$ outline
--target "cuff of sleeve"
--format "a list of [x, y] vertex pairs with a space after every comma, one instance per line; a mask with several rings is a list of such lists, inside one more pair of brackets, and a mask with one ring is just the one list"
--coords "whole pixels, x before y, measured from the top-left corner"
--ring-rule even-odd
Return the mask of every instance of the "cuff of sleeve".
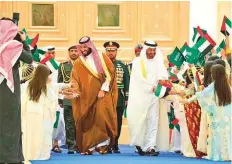
[[189, 104], [190, 103], [197, 100], [197, 96], [195, 95], [193, 96], [192, 97], [188, 99]]
[[129, 94], [128, 90], [125, 94], [125, 100], [128, 101]]
[[109, 90], [109, 87], [110, 83], [106, 80], [102, 85], [101, 90], [105, 91], [106, 92], [110, 91]]
[[188, 96], [194, 93], [193, 92], [193, 91], [189, 89], [185, 90], [186, 97], [187, 96]]

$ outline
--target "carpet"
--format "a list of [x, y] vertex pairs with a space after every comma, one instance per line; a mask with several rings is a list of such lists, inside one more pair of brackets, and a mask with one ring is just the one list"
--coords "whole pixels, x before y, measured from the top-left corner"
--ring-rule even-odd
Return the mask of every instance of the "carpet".
[[203, 159], [187, 158], [181, 155], [175, 153], [169, 152], [161, 152], [159, 156], [155, 157], [156, 156], [151, 157], [147, 156], [140, 156], [134, 152], [134, 148], [127, 145], [120, 145], [121, 154], [115, 154], [101, 155], [97, 153], [96, 153], [91, 156], [83, 156], [79, 154], [68, 155], [67, 153], [67, 149], [62, 149], [62, 153], [58, 154], [56, 153], [52, 153], [51, 159], [46, 161], [31, 161], [32, 164], [154, 164], [181, 164], [179, 163], [188, 164], [212, 164], [219, 163], [228, 164], [231, 162], [219, 162], [211, 161]]

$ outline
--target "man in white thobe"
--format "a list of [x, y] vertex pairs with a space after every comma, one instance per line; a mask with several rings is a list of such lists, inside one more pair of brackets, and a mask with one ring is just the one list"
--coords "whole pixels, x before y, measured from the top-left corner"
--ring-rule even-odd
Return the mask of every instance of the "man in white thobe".
[[144, 46], [139, 57], [134, 60], [130, 79], [129, 98], [127, 110], [128, 122], [129, 131], [131, 140], [130, 145], [132, 146], [136, 146], [140, 155], [147, 155], [156, 156], [160, 153], [157, 151], [168, 151], [169, 147], [169, 139], [168, 141], [169, 132], [167, 110], [167, 106], [162, 99], [159, 98], [154, 95], [158, 81], [161, 80], [168, 79], [168, 75], [167, 70], [164, 65], [162, 53], [154, 41], [146, 41]]

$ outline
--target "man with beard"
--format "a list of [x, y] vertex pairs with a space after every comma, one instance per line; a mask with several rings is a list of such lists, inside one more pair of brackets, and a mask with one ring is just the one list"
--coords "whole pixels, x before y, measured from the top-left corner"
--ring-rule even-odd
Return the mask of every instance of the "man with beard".
[[125, 64], [122, 63], [122, 61], [116, 59], [117, 53], [118, 52], [117, 49], [119, 48], [119, 44], [116, 42], [107, 42], [103, 45], [106, 49], [106, 53], [114, 65], [114, 66], [116, 69], [117, 79], [118, 93], [117, 112], [117, 113], [118, 133], [116, 138], [115, 139], [115, 144], [112, 148], [113, 153], [120, 153], [120, 151], [118, 145], [118, 141], [120, 136], [122, 123], [122, 119], [124, 111], [127, 105], [129, 88], [129, 73], [127, 68]]
[[[136, 146], [140, 155], [144, 155], [155, 156], [159, 155], [159, 151], [169, 150], [168, 134], [169, 130], [168, 124], [167, 109], [167, 105], [158, 97], [154, 94], [157, 88], [158, 82], [163, 80], [168, 79], [168, 74], [166, 69], [164, 65], [163, 58], [161, 51], [155, 42], [150, 40], [145, 42], [140, 56], [134, 60], [130, 80], [129, 97], [127, 111], [128, 126], [130, 134], [131, 141], [130, 146]], [[165, 96], [167, 95], [165, 91]]]
[[[73, 117], [72, 105], [71, 100], [65, 99], [59, 99], [59, 103], [60, 107], [64, 109], [64, 119], [65, 123], [66, 139], [66, 143], [68, 147], [68, 154], [74, 154], [74, 150], [76, 149], [75, 130], [75, 125]], [[69, 60], [63, 63], [61, 63], [58, 72], [58, 83], [69, 83], [70, 81], [71, 72], [75, 61], [78, 57], [77, 51], [77, 47], [75, 46], [73, 46], [68, 49], [69, 55]]]
[[87, 37], [82, 37], [79, 41], [79, 45], [77, 49], [80, 56], [77, 59], [74, 64], [71, 76], [71, 81], [72, 89], [67, 89], [62, 93], [66, 96], [64, 97], [73, 99], [72, 103], [73, 109], [73, 114], [75, 122], [76, 128], [76, 137], [77, 147], [81, 154], [86, 155], [91, 155], [94, 150], [102, 154], [107, 154], [109, 149], [114, 144], [117, 133], [116, 111], [117, 97], [118, 97], [117, 84], [115, 70], [114, 66], [108, 57], [100, 52], [98, 52], [89, 37], [85, 36]]

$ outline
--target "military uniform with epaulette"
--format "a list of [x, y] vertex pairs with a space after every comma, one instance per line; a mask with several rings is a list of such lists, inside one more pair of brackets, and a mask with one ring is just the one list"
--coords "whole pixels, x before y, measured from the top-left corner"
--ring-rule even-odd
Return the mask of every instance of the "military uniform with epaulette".
[[[124, 111], [126, 107], [126, 102], [128, 101], [129, 87], [129, 74], [127, 66], [121, 61], [115, 59], [113, 62], [114, 66], [116, 70], [117, 84], [118, 90], [118, 94], [117, 111], [117, 115], [118, 129], [118, 133], [115, 139], [115, 144], [112, 149], [114, 153], [120, 153], [118, 145], [118, 141], [120, 136], [122, 123], [122, 119]], [[108, 50], [112, 49], [113, 50], [119, 48], [119, 44], [115, 42], [106, 42], [104, 45], [104, 47]]]
[[128, 101], [129, 87], [129, 73], [127, 68], [126, 65], [119, 60], [115, 60], [115, 62], [113, 62], [114, 66], [115, 66], [117, 79], [118, 93], [117, 111], [118, 129], [118, 134], [115, 141], [115, 146], [117, 150], [118, 148], [118, 141], [120, 136], [122, 123], [122, 119], [124, 111], [126, 107], [126, 102]]
[[[72, 109], [72, 104], [71, 100], [65, 99], [61, 100], [60, 98], [59, 100], [59, 104], [63, 106], [64, 110], [65, 129], [66, 131], [66, 143], [68, 146], [69, 153], [70, 152], [74, 152], [74, 151], [76, 147], [76, 139], [75, 134], [76, 134], [75, 130], [75, 126]], [[70, 78], [73, 65], [72, 61], [67, 61], [65, 62], [60, 64], [60, 66], [58, 72], [58, 82], [61, 83], [68, 83], [70, 82]]]

